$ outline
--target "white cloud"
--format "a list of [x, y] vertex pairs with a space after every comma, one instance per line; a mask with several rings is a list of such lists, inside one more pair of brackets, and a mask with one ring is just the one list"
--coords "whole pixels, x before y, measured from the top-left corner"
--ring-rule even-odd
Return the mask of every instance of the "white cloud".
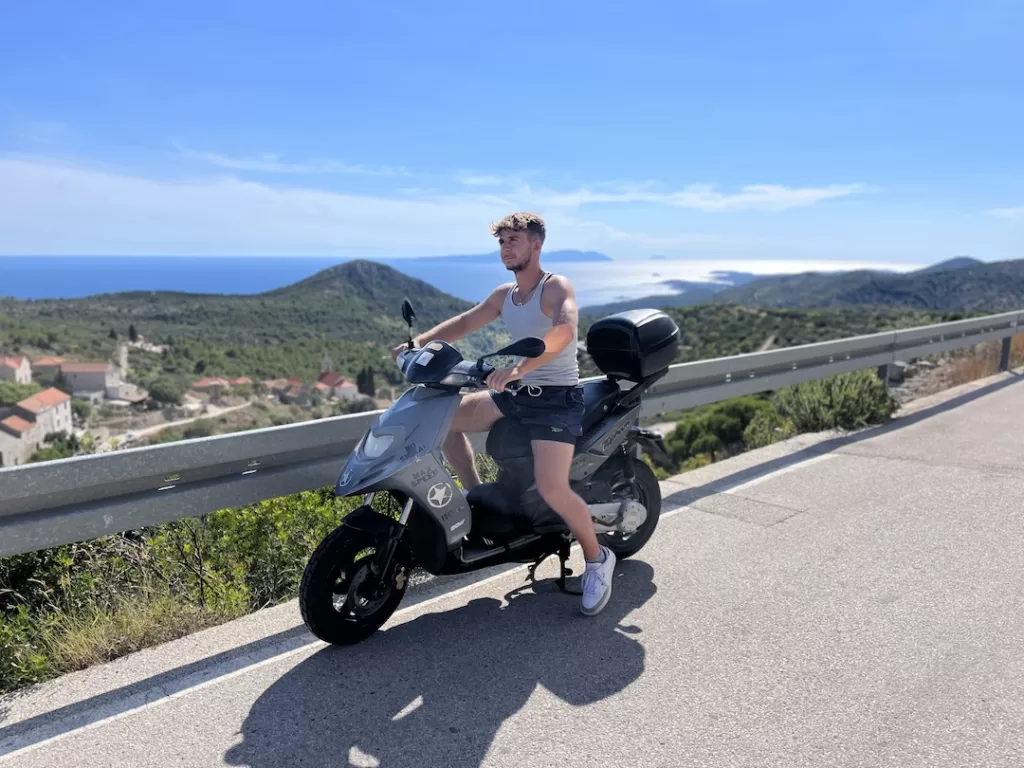
[[823, 187], [809, 187], [797, 188], [765, 184], [743, 186], [740, 192], [732, 194], [723, 194], [706, 185], [693, 185], [671, 196], [671, 204], [706, 211], [749, 210], [782, 211], [794, 208], [810, 206], [828, 199], [843, 197], [867, 191], [867, 186], [859, 183], [847, 184], [834, 184]]
[[194, 150], [172, 141], [174, 146], [182, 155], [191, 159], [198, 160], [223, 169], [287, 174], [347, 174], [381, 176], [406, 176], [410, 174], [405, 168], [389, 166], [375, 167], [358, 164], [349, 164], [333, 160], [302, 163], [283, 162], [275, 153], [265, 153], [257, 157], [247, 158], [238, 158], [211, 152]]
[[1002, 208], [992, 209], [987, 211], [988, 214], [994, 216], [1011, 220], [1015, 220], [1019, 219], [1024, 220], [1024, 206], [1020, 206], [1018, 207]]
[[[517, 201], [491, 195], [423, 193], [389, 197], [336, 192], [315, 188], [267, 184], [226, 176], [164, 180], [38, 158], [0, 158], [0, 252], [70, 254], [381, 255], [405, 255], [487, 251], [495, 247], [487, 225], [507, 213]], [[648, 255], [652, 248], [673, 252], [724, 246], [733, 241], [701, 235], [679, 234], [656, 236], [617, 229], [600, 222], [583, 220], [557, 209], [544, 213], [549, 226], [548, 248], [610, 249], [617, 255]]]
[[458, 180], [461, 184], [469, 186], [496, 186], [508, 183], [508, 179], [501, 176], [467, 173], [459, 175]]
[[[758, 211], [779, 212], [795, 208], [810, 206], [825, 200], [866, 192], [869, 188], [863, 184], [834, 184], [823, 187], [790, 187], [764, 184], [744, 186], [737, 192], [731, 194], [718, 192], [711, 185], [690, 185], [677, 192], [658, 192], [653, 181], [637, 185], [621, 185], [606, 192], [585, 188], [570, 193], [537, 193], [546, 206], [576, 208], [589, 204], [650, 203], [699, 210], [705, 212], [744, 211]], [[530, 193], [529, 187], [521, 190]]]

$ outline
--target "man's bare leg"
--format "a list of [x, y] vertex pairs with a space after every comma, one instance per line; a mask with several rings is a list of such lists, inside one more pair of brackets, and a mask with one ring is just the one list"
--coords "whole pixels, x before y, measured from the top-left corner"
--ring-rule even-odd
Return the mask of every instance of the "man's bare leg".
[[575, 446], [562, 442], [533, 440], [531, 444], [533, 449], [535, 477], [538, 491], [546, 503], [562, 517], [580, 544], [585, 558], [591, 560], [599, 558], [601, 554], [588, 506], [584, 500], [570, 488], [569, 473]]
[[486, 431], [503, 415], [493, 401], [489, 392], [475, 392], [464, 397], [457, 411], [444, 444], [444, 453], [463, 486], [468, 490], [482, 484], [475, 466], [474, 453], [465, 433], [482, 432]]
[[603, 610], [611, 595], [612, 579], [616, 558], [612, 550], [599, 545], [587, 503], [570, 488], [569, 474], [575, 446], [567, 443], [543, 440], [532, 440], [537, 488], [545, 502], [563, 519], [581, 545], [586, 561], [586, 567], [581, 579], [583, 590], [581, 609], [585, 615], [592, 616]]

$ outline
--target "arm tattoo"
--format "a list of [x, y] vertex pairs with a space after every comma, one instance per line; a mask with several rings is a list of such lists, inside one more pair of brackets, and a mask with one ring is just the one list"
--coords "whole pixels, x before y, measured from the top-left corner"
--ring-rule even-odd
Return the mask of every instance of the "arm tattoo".
[[578, 309], [575, 301], [575, 297], [571, 288], [563, 288], [564, 292], [560, 299], [556, 305], [553, 320], [553, 326], [563, 325], [567, 324], [575, 326], [578, 322]]
[[565, 324], [576, 325], [578, 321], [578, 311], [573, 301], [568, 296], [559, 306], [555, 316], [553, 326]]

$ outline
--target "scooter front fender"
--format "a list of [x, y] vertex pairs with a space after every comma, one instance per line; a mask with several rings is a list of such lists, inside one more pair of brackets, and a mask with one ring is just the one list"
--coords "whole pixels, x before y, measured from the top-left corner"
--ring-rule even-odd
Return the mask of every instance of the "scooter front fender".
[[345, 527], [375, 536], [389, 536], [399, 527], [399, 523], [392, 518], [381, 514], [368, 505], [362, 505], [351, 512], [343, 518], [341, 525]]

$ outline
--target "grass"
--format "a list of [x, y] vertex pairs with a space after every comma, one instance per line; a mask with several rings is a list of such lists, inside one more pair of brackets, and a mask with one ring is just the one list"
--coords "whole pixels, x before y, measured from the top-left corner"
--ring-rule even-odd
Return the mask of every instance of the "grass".
[[[1002, 341], [993, 341], [963, 350], [951, 356], [949, 363], [949, 386], [957, 386], [998, 374], [1002, 345]], [[1024, 365], [1024, 334], [1013, 337], [1011, 344], [1010, 367], [1015, 368]]]
[[154, 646], [219, 624], [237, 617], [234, 612], [208, 609], [189, 604], [168, 595], [161, 595], [154, 599], [139, 597], [128, 598], [111, 610], [100, 610], [79, 616], [61, 615], [54, 620], [47, 638], [47, 646], [54, 670], [62, 674], [83, 669], [110, 661], [135, 651]]

